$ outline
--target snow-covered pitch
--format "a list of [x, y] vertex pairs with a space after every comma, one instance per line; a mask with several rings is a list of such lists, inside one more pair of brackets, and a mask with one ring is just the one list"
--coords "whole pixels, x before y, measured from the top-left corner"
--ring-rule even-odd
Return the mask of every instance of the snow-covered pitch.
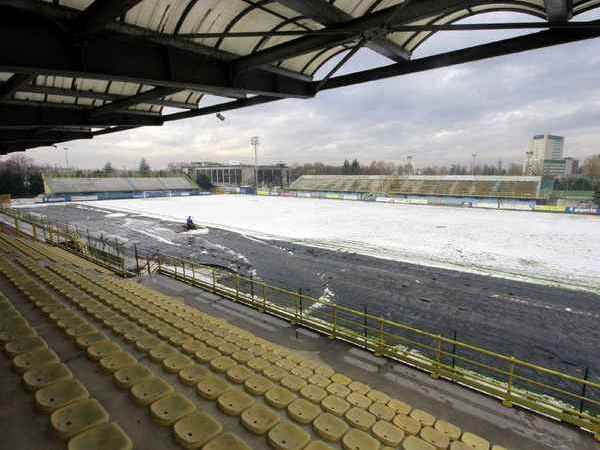
[[134, 213], [151, 217], [182, 222], [191, 214], [197, 224], [235, 231], [253, 238], [283, 240], [347, 252], [353, 252], [382, 258], [461, 270], [489, 273], [497, 276], [521, 278], [546, 283], [556, 283], [595, 289], [600, 288], [600, 217], [511, 211], [312, 199], [227, 195], [90, 202], [84, 204], [121, 212]]

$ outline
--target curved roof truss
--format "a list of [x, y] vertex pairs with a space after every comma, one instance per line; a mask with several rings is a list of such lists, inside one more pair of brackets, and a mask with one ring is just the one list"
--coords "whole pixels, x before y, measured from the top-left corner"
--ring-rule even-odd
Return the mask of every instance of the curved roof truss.
[[[0, 154], [144, 126], [158, 126], [164, 122], [251, 106], [287, 98], [310, 98], [320, 91], [374, 80], [600, 36], [600, 22], [582, 22], [570, 20], [575, 16], [600, 6], [600, 0], [2, 0], [0, 8]], [[531, 34], [424, 58], [412, 59], [413, 52], [435, 32], [479, 29], [532, 29]], [[341, 76], [335, 73], [363, 46], [390, 59], [390, 65]], [[532, 15], [532, 22], [492, 24], [488, 23], [456, 24], [460, 19], [494, 11], [510, 11]], [[318, 80], [313, 78], [322, 66], [341, 53], [346, 53], [325, 76]], [[220, 104], [202, 107], [204, 94], [227, 98]]]

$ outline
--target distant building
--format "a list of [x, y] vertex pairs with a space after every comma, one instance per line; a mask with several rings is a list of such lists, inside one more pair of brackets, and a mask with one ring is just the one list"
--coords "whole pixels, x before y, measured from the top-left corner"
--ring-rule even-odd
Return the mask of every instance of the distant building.
[[185, 168], [185, 172], [195, 180], [201, 175], [208, 177], [213, 185], [218, 186], [255, 186], [284, 187], [289, 186], [289, 169], [286, 164], [260, 165], [256, 166], [249, 164], [243, 164], [238, 161], [223, 162], [225, 163], [213, 162], [192, 162]]
[[576, 159], [571, 157], [567, 157], [563, 160], [565, 160], [565, 177], [569, 177], [577, 175], [579, 172], [579, 160]]
[[523, 168], [524, 175], [531, 176], [542, 176], [552, 178], [560, 178], [573, 175], [577, 173], [578, 165], [578, 161], [570, 157], [564, 158], [564, 144], [565, 138], [560, 136], [545, 134], [534, 136], [530, 142]]

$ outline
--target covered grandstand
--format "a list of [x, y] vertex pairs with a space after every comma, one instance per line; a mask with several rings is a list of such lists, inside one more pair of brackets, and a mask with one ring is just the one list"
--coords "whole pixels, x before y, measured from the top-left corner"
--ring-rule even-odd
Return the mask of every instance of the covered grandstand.
[[536, 199], [540, 197], [541, 177], [505, 176], [461, 176], [457, 175], [439, 176], [364, 176], [342, 175], [303, 175], [291, 184], [290, 191], [325, 192], [366, 194], [384, 194], [392, 196], [439, 196], [481, 198]]
[[137, 198], [195, 195], [200, 193], [198, 186], [192, 181], [186, 177], [117, 177], [95, 178], [74, 178], [45, 176], [44, 180], [46, 201], [96, 200], [124, 198]]

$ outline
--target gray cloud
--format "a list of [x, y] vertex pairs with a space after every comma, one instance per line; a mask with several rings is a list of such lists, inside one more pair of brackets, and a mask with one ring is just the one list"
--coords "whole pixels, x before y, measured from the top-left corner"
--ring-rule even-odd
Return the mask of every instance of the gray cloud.
[[[97, 167], [110, 160], [115, 166], [135, 167], [140, 157], [146, 157], [153, 167], [164, 167], [170, 161], [211, 160], [251, 160], [249, 137], [259, 135], [262, 140], [260, 159], [270, 161], [281, 160], [291, 162], [339, 162], [346, 158], [356, 158], [365, 162], [376, 159], [401, 161], [410, 153], [418, 165], [469, 161], [472, 152], [477, 152], [481, 161], [521, 161], [530, 137], [534, 134], [548, 132], [566, 135], [566, 153], [580, 158], [599, 151], [597, 122], [600, 112], [600, 87], [597, 80], [600, 69], [599, 41], [594, 40], [452, 67], [326, 92], [311, 100], [287, 100], [243, 110], [226, 113], [227, 121], [221, 122], [212, 116], [198, 118], [96, 138], [92, 141], [68, 142], [70, 163], [83, 167]], [[415, 58], [514, 35], [509, 32], [480, 34], [453, 32], [435, 35], [419, 49]], [[389, 63], [365, 50], [356, 55], [345, 71], [358, 70]], [[63, 163], [63, 153], [47, 149], [29, 150], [28, 155], [42, 162]], [[509, 13], [472, 17], [469, 22], [488, 20], [508, 21], [517, 17]]]

